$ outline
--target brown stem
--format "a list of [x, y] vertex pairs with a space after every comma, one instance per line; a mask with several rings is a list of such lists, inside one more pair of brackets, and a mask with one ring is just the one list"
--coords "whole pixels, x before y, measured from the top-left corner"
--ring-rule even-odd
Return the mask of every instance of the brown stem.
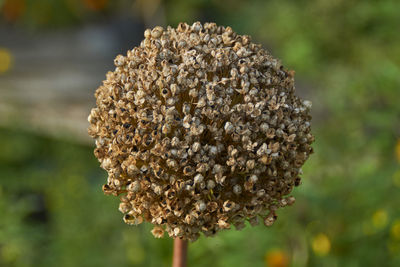
[[186, 261], [187, 263], [187, 249], [188, 245], [187, 240], [184, 240], [179, 238], [175, 238], [174, 240], [174, 244], [173, 261], [172, 267], [185, 267], [187, 266]]

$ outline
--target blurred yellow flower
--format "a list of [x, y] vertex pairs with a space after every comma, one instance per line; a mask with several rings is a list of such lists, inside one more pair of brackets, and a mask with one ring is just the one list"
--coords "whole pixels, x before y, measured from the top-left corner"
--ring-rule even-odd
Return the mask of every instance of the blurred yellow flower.
[[1, 48], [0, 46], [0, 74], [5, 72], [9, 70], [11, 66], [12, 58], [12, 56], [9, 50], [5, 48]]
[[400, 161], [400, 137], [397, 141], [396, 147], [395, 149], [396, 157], [399, 163]]
[[287, 254], [283, 251], [279, 249], [274, 249], [269, 251], [268, 251], [265, 256], [265, 263], [267, 267], [285, 267], [289, 266], [289, 258]]
[[331, 248], [331, 243], [327, 235], [323, 233], [319, 233], [319, 234], [315, 236], [312, 240], [312, 248], [314, 252], [318, 255], [323, 256], [329, 253]]
[[400, 219], [399, 219], [395, 221], [392, 226], [391, 230], [391, 234], [394, 239], [400, 240]]
[[380, 229], [384, 228], [387, 224], [388, 220], [388, 215], [386, 211], [382, 209], [380, 209], [375, 212], [372, 217], [372, 223], [375, 228]]

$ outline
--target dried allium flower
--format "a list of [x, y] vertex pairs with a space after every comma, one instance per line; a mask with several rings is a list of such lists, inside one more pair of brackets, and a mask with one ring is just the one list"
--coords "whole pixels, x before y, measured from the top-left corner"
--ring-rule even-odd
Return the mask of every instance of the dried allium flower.
[[310, 102], [299, 99], [295, 94], [293, 72], [287, 70], [265, 50], [250, 41], [250, 37], [236, 34], [230, 27], [222, 27], [212, 23], [201, 24], [197, 22], [191, 26], [181, 23], [176, 29], [169, 27], [165, 31], [161, 26], [144, 32], [145, 38], [139, 46], [129, 51], [126, 56], [118, 55], [115, 60], [116, 70], [108, 73], [104, 82], [96, 91], [97, 107], [93, 108], [88, 119], [90, 123], [89, 133], [96, 141], [95, 154], [108, 174], [108, 181], [102, 188], [106, 194], [121, 195], [120, 211], [125, 214], [124, 221], [130, 224], [138, 224], [145, 220], [155, 225], [153, 234], [158, 237], [162, 236], [164, 230], [172, 237], [196, 240], [201, 232], [208, 236], [233, 226], [240, 230], [247, 219], [251, 225], [258, 225], [258, 216], [269, 227], [276, 219], [276, 209], [293, 203], [293, 197], [286, 197], [300, 181], [301, 168], [312, 151], [311, 144], [314, 138], [310, 132]]

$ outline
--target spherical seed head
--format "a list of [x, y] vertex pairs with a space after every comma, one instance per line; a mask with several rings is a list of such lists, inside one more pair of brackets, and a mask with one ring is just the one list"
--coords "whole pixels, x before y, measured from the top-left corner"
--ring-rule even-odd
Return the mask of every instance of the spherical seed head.
[[96, 92], [97, 106], [93, 108], [88, 119], [90, 123], [89, 134], [96, 139], [95, 154], [108, 174], [107, 182], [102, 189], [107, 194], [120, 195], [121, 203], [119, 210], [125, 214], [124, 221], [130, 224], [138, 224], [145, 220], [155, 225], [153, 233], [156, 237], [161, 237], [164, 230], [172, 237], [196, 240], [200, 233], [210, 236], [233, 225], [240, 230], [247, 219], [255, 226], [260, 216], [268, 227], [276, 220], [276, 209], [293, 203], [294, 199], [288, 197], [294, 186], [299, 184], [302, 166], [312, 151], [311, 144], [314, 139], [310, 131], [310, 102], [299, 99], [295, 94], [293, 71], [288, 71], [262, 47], [251, 42], [249, 36], [238, 35], [229, 27], [217, 26], [213, 23], [201, 24], [197, 22], [190, 26], [181, 22], [176, 29], [169, 27], [165, 30], [160, 27], [145, 31], [145, 38], [139, 46], [129, 51], [126, 56], [118, 55], [115, 60], [116, 70], [108, 73], [106, 79]]

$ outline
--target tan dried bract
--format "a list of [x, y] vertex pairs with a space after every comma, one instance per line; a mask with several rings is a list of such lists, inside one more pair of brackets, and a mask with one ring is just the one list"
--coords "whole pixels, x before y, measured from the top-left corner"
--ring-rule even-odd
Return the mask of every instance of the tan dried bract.
[[135, 225], [146, 221], [154, 224], [153, 234], [157, 237], [162, 237], [165, 231], [172, 237], [178, 237], [195, 241], [201, 233], [207, 236], [215, 235], [219, 231], [234, 226], [238, 229], [243, 229], [245, 220], [256, 226], [261, 220], [269, 227], [276, 219], [276, 209], [294, 203], [294, 197], [288, 197], [294, 187], [300, 183], [301, 167], [312, 152], [311, 144], [314, 138], [310, 131], [310, 101], [304, 101], [295, 96], [294, 72], [287, 70], [262, 47], [251, 42], [250, 37], [238, 35], [229, 27], [222, 27], [212, 23], [203, 24], [196, 22], [192, 26], [182, 23], [175, 29], [158, 27], [145, 31], [145, 39], [125, 56], [120, 55], [115, 58], [115, 70], [108, 73], [106, 79], [95, 93], [97, 104], [89, 116], [89, 134], [96, 139], [95, 155], [108, 173], [107, 183], [102, 187], [106, 194], [119, 195], [121, 200], [119, 210], [124, 213], [124, 222]]

